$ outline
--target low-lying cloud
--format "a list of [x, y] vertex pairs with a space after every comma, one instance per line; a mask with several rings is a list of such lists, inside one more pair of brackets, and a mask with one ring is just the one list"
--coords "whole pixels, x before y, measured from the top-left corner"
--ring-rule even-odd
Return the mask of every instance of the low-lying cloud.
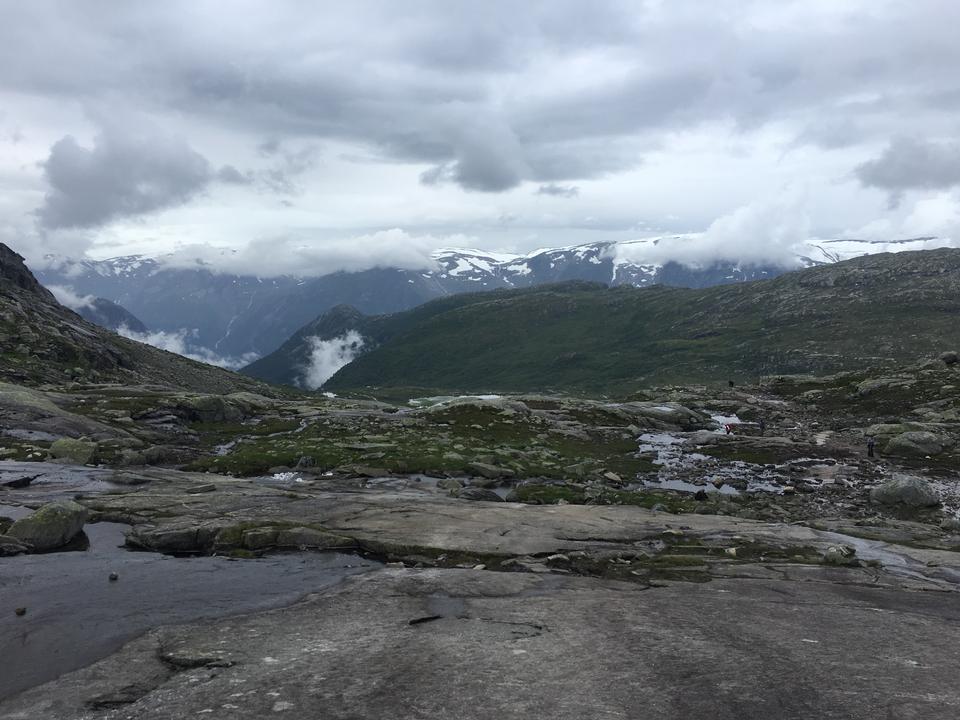
[[354, 360], [364, 346], [364, 339], [357, 331], [352, 330], [339, 337], [327, 340], [322, 340], [317, 337], [309, 337], [310, 351], [308, 365], [304, 368], [300, 383], [307, 389], [315, 390], [321, 387], [340, 369]]
[[291, 238], [261, 238], [238, 250], [229, 250], [208, 245], [187, 245], [159, 259], [165, 266], [173, 268], [192, 268], [203, 267], [213, 272], [270, 277], [289, 275], [304, 277], [320, 276], [340, 271], [354, 272], [375, 268], [394, 268], [408, 270], [427, 270], [437, 268], [432, 253], [440, 247], [468, 245], [470, 238], [460, 235], [452, 236], [412, 235], [400, 229], [391, 229], [364, 235], [324, 240], [306, 240]]
[[713, 222], [703, 233], [661, 238], [649, 241], [618, 245], [615, 249], [615, 260], [646, 264], [664, 264], [672, 261], [692, 268], [703, 268], [722, 262], [730, 262], [745, 266], [771, 265], [781, 267], [794, 267], [800, 264], [799, 255], [806, 242], [811, 239], [810, 222], [801, 193], [789, 192], [771, 199], [743, 206]]
[[71, 287], [62, 285], [50, 285], [48, 288], [60, 304], [75, 311], [83, 309], [92, 308], [96, 299], [93, 295], [78, 295]]
[[228, 369], [235, 370], [245, 366], [256, 360], [258, 356], [252, 352], [239, 357], [222, 356], [204, 347], [196, 345], [191, 339], [196, 335], [196, 331], [183, 329], [174, 332], [152, 331], [145, 333], [136, 332], [125, 326], [121, 326], [117, 331], [123, 337], [174, 353], [193, 360]]

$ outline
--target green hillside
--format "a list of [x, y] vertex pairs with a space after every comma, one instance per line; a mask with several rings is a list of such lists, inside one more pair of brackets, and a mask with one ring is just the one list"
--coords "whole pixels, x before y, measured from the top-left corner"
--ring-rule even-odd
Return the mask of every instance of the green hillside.
[[330, 338], [354, 328], [367, 338], [368, 351], [341, 370], [325, 386], [335, 391], [381, 388], [414, 387], [473, 392], [558, 390], [616, 394], [646, 385], [673, 382], [717, 382], [754, 380], [760, 374], [836, 371], [864, 365], [901, 361], [960, 346], [960, 249], [869, 256], [795, 272], [771, 280], [695, 290], [659, 287], [641, 289], [577, 283], [446, 298], [397, 315], [367, 318], [341, 310], [336, 318], [325, 316], [300, 331], [282, 348], [249, 369], [251, 375], [289, 383], [306, 360], [306, 337]]

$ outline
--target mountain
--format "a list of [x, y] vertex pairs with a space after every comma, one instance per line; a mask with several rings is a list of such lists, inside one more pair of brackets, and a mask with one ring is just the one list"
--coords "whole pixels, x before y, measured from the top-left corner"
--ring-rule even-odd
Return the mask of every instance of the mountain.
[[74, 309], [84, 319], [99, 326], [113, 331], [126, 330], [139, 334], [146, 334], [149, 330], [137, 317], [118, 304], [103, 298], [92, 298], [88, 303]]
[[178, 267], [165, 260], [134, 256], [99, 261], [51, 259], [48, 267], [37, 272], [44, 285], [69, 287], [76, 294], [106, 298], [126, 308], [154, 331], [183, 334], [190, 350], [207, 350], [196, 354], [206, 357], [219, 356], [223, 365], [239, 366], [245, 356], [262, 356], [273, 351], [301, 327], [334, 306], [345, 303], [368, 315], [396, 313], [439, 297], [468, 292], [529, 287], [572, 280], [644, 287], [656, 284], [695, 288], [774, 277], [793, 267], [805, 267], [892, 248], [911, 249], [926, 248], [934, 239], [924, 238], [881, 244], [858, 240], [810, 241], [777, 264], [711, 262], [695, 268], [665, 258], [683, 256], [684, 249], [698, 240], [695, 236], [677, 236], [625, 242], [601, 242], [569, 248], [545, 249], [522, 255], [463, 249], [440, 250], [434, 254], [435, 268], [420, 270], [376, 268], [358, 272], [339, 272], [317, 277], [284, 276], [269, 278], [216, 272], [209, 266]]
[[275, 382], [297, 383], [315, 358], [312, 352], [318, 341], [334, 341], [353, 329], [361, 338], [358, 357], [340, 369], [323, 387], [337, 392], [372, 387], [413, 387], [470, 392], [576, 390], [595, 392], [623, 392], [650, 383], [743, 381], [763, 374], [832, 372], [866, 364], [880, 365], [960, 347], [960, 250], [944, 249], [867, 256], [788, 273], [773, 279], [699, 289], [619, 286], [574, 282], [515, 291], [500, 291], [446, 298], [400, 314], [362, 318], [342, 309], [303, 328], [277, 351], [244, 371]]
[[0, 380], [25, 385], [60, 383], [71, 379], [83, 382], [134, 384], [151, 384], [206, 392], [227, 393], [241, 391], [270, 392], [263, 384], [246, 377], [207, 365], [124, 338], [85, 320], [71, 310], [59, 304], [53, 294], [41, 285], [27, 268], [21, 256], [0, 243]]

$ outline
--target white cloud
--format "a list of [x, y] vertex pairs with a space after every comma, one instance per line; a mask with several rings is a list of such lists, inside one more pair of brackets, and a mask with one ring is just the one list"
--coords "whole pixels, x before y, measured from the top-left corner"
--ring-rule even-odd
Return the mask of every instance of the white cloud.
[[470, 239], [462, 235], [443, 236], [413, 235], [396, 228], [363, 235], [311, 242], [292, 238], [267, 238], [255, 240], [237, 251], [200, 244], [187, 245], [159, 259], [168, 266], [178, 268], [195, 268], [202, 265], [215, 272], [271, 277], [280, 275], [317, 276], [340, 271], [358, 271], [378, 267], [386, 267], [413, 270], [435, 268], [432, 251], [441, 247], [468, 244]]
[[872, 221], [861, 227], [849, 230], [846, 234], [853, 237], [863, 238], [874, 241], [894, 241], [907, 238], [928, 237], [937, 239], [928, 243], [929, 247], [960, 246], [960, 194], [953, 192], [941, 192], [916, 200], [909, 209], [905, 208], [894, 216]]
[[91, 308], [95, 299], [92, 295], [81, 296], [75, 293], [71, 287], [60, 285], [52, 285], [47, 287], [53, 294], [60, 304], [75, 311], [86, 308]]
[[640, 263], [661, 264], [671, 261], [692, 267], [704, 267], [719, 262], [731, 262], [743, 265], [771, 265], [790, 267], [798, 264], [797, 255], [811, 238], [810, 219], [805, 207], [804, 193], [788, 190], [767, 200], [744, 205], [714, 221], [705, 232], [681, 236], [660, 238], [656, 241], [634, 243], [617, 246], [615, 259]]
[[352, 361], [364, 346], [364, 338], [356, 331], [352, 330], [339, 337], [328, 340], [322, 340], [316, 337], [309, 338], [310, 348], [309, 364], [305, 367], [301, 382], [304, 387], [314, 390], [319, 388], [340, 369]]
[[197, 346], [190, 341], [195, 332], [190, 330], [182, 329], [175, 332], [153, 331], [146, 333], [139, 333], [131, 330], [125, 326], [121, 326], [117, 331], [121, 336], [204, 363], [233, 370], [243, 367], [256, 360], [258, 356], [252, 352], [239, 357], [231, 357], [218, 355], [207, 348]]

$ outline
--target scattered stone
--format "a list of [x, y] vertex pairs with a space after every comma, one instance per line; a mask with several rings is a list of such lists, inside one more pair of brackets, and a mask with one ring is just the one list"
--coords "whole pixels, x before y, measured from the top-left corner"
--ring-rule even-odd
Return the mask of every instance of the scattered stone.
[[27, 611], [28, 610], [24, 607], [19, 607], [15, 609], [15, 615], [21, 617], [25, 615]]
[[119, 578], [119, 574], [116, 572], [111, 572], [108, 577], [109, 577], [109, 581], [114, 582], [116, 582]]

